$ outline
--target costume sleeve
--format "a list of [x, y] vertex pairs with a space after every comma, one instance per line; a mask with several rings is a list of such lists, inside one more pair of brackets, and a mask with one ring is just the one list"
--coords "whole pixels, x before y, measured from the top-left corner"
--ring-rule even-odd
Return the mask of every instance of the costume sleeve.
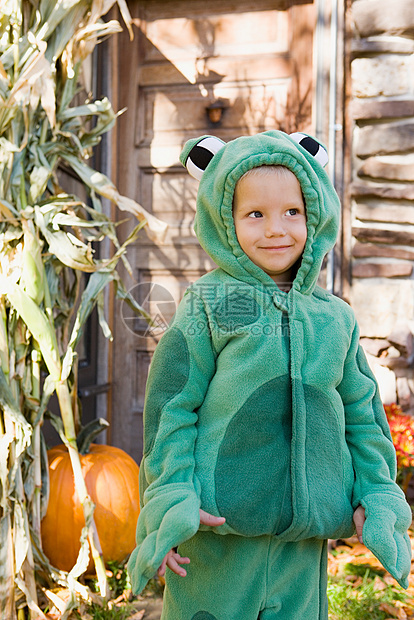
[[354, 331], [350, 348], [346, 359], [342, 381], [338, 388], [344, 404], [345, 410], [346, 439], [352, 458], [355, 475], [353, 498], [354, 510], [360, 505], [364, 506], [366, 519], [363, 530], [363, 541], [380, 561], [384, 567], [404, 588], [408, 587], [408, 576], [411, 565], [411, 546], [407, 531], [412, 519], [411, 510], [400, 487], [395, 483], [396, 469], [396, 456], [387, 419], [379, 394], [377, 383], [359, 343], [359, 332], [356, 325]]
[[199, 528], [200, 489], [195, 474], [194, 450], [197, 433], [197, 410], [202, 403], [215, 369], [215, 355], [213, 350], [206, 312], [202, 300], [191, 292], [187, 292], [176, 313], [170, 326], [160, 339], [153, 357], [147, 382], [144, 412], [144, 454], [140, 470], [140, 491], [142, 507], [137, 526], [136, 541], [137, 545], [128, 562], [128, 568], [134, 593], [139, 593], [155, 574], [167, 552], [193, 536]]

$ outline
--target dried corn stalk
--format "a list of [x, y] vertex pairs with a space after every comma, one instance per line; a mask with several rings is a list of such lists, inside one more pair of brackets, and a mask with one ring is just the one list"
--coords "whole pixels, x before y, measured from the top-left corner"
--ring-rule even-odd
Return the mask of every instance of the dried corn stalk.
[[[74, 406], [76, 399], [76, 347], [87, 319], [95, 304], [101, 305], [104, 288], [112, 281], [117, 294], [141, 311], [123, 288], [116, 269], [119, 258], [128, 266], [125, 256], [126, 246], [134, 240], [143, 225], [152, 239], [161, 242], [166, 227], [132, 200], [120, 195], [110, 180], [84, 163], [105, 132], [113, 126], [116, 115], [107, 99], [75, 105], [74, 98], [78, 91], [80, 66], [101, 39], [122, 29], [117, 21], [102, 22], [101, 18], [115, 4], [115, 0], [0, 0], [0, 536], [0, 617], [14, 620], [27, 605], [31, 618], [45, 618], [37, 597], [37, 578], [46, 593], [54, 582], [69, 587], [72, 595], [62, 611], [62, 618], [67, 616], [82, 588], [77, 580], [88, 564], [88, 538], [91, 546], [102, 595], [107, 595], [105, 571], [93, 517], [93, 509], [82, 475], [76, 441]], [[40, 524], [47, 505], [47, 474], [45, 450], [41, 429], [49, 398], [54, 391], [58, 396], [61, 418], [55, 421], [70, 452], [77, 491], [83, 504], [86, 524], [78, 562], [68, 575], [50, 566], [41, 549]], [[115, 226], [102, 212], [100, 196], [108, 198], [122, 209], [132, 211], [141, 222], [122, 246], [118, 241]], [[72, 169], [85, 186], [90, 199], [87, 204], [78, 197], [67, 194], [59, 185], [57, 170], [62, 163]], [[96, 260], [92, 247], [108, 237], [116, 247], [112, 257]], [[132, 37], [131, 20], [125, 0], [118, 0], [117, 5]], [[81, 296], [81, 273], [91, 274]], [[106, 335], [110, 331], [100, 311], [100, 321]]]

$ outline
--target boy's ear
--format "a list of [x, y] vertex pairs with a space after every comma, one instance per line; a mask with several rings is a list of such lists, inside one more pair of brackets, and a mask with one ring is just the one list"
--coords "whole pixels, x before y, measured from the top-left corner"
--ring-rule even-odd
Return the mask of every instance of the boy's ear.
[[215, 154], [224, 147], [225, 143], [217, 137], [209, 136], [203, 136], [198, 138], [189, 140], [185, 145], [180, 156], [180, 161], [187, 169], [190, 175], [200, 181], [206, 168]]
[[328, 162], [328, 155], [327, 151], [323, 145], [309, 135], [300, 132], [296, 132], [288, 135], [291, 138], [306, 150], [324, 167]]

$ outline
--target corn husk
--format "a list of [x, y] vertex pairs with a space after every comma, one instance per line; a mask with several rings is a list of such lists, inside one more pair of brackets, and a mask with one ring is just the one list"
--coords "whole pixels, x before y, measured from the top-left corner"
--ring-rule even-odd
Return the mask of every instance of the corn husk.
[[[13, 620], [25, 613], [32, 619], [45, 617], [38, 595], [40, 585], [63, 618], [68, 617], [80, 600], [94, 596], [78, 580], [87, 567], [91, 548], [102, 598], [108, 596], [108, 586], [90, 498], [82, 474], [76, 438], [78, 427], [76, 400], [77, 376], [77, 348], [90, 313], [96, 306], [100, 325], [106, 337], [112, 338], [103, 303], [103, 292], [108, 285], [137, 312], [149, 318], [125, 289], [117, 271], [119, 259], [130, 270], [126, 255], [128, 244], [137, 242], [142, 227], [155, 242], [162, 242], [167, 227], [130, 197], [121, 196], [112, 181], [90, 166], [91, 157], [103, 134], [113, 127], [118, 116], [107, 97], [94, 102], [89, 93], [82, 99], [79, 93], [83, 63], [102, 39], [120, 31], [122, 26], [115, 20], [104, 21], [102, 17], [116, 4], [132, 39], [132, 20], [125, 0], [0, 0], [0, 530], [0, 617]], [[40, 522], [47, 508], [48, 486], [45, 442], [41, 430], [45, 415], [50, 417], [69, 450], [77, 493], [84, 509], [85, 521], [78, 560], [69, 574], [52, 567], [42, 552]], [[116, 225], [103, 213], [100, 197], [105, 197], [139, 221], [125, 242], [118, 241]], [[70, 167], [84, 187], [83, 196], [72, 195], [62, 187], [58, 169]], [[61, 409], [58, 416], [48, 412], [48, 402], [55, 392]], [[94, 249], [107, 239], [112, 243], [112, 253], [99, 255]], [[56, 585], [64, 587], [68, 595], [61, 600], [55, 592]]]

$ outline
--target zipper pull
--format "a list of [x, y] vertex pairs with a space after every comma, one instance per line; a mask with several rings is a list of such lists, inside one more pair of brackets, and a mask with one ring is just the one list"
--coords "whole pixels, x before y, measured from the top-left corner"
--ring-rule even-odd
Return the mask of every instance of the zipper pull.
[[279, 293], [274, 292], [273, 295], [273, 304], [280, 310], [285, 313], [288, 313], [287, 299], [282, 297], [277, 294]]

